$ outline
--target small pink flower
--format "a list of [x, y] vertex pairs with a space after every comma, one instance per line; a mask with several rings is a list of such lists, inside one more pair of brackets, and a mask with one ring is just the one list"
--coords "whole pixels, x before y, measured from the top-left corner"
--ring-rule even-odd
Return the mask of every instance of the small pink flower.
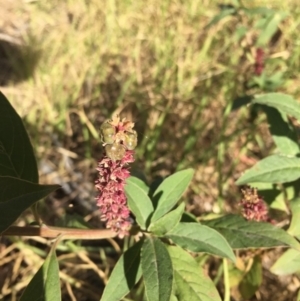
[[255, 66], [255, 74], [259, 76], [260, 75], [261, 75], [264, 69], [264, 50], [262, 48], [258, 48], [256, 49]]
[[256, 188], [247, 187], [244, 189], [242, 189], [243, 198], [240, 202], [239, 204], [242, 208], [242, 215], [243, 215], [245, 219], [249, 220], [260, 221], [269, 221], [268, 210], [267, 206], [263, 200], [261, 196], [258, 195], [257, 190]]
[[[109, 228], [118, 233], [119, 237], [123, 237], [129, 234], [129, 230], [132, 224], [132, 220], [130, 217], [130, 212], [127, 206], [127, 200], [124, 189], [125, 185], [125, 181], [130, 175], [128, 164], [134, 162], [134, 152], [127, 149], [124, 140], [128, 132], [135, 133], [132, 129], [134, 124], [126, 119], [120, 120], [118, 116], [107, 122], [109, 125], [105, 129], [110, 126], [115, 130], [111, 131], [108, 133], [115, 132], [113, 143], [120, 145], [126, 150], [122, 153], [123, 157], [119, 158], [119, 153], [116, 161], [116, 156], [105, 152], [102, 158], [98, 163], [97, 169], [99, 174], [99, 176], [95, 183], [95, 186], [99, 193], [96, 199], [101, 212], [101, 220], [106, 221], [106, 227]], [[104, 143], [104, 148], [108, 143]]]

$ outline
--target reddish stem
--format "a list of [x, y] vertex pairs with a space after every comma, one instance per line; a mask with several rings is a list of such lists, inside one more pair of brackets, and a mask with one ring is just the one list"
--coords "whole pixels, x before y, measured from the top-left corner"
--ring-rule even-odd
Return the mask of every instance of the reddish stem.
[[55, 227], [51, 227], [44, 225], [40, 227], [36, 226], [24, 226], [26, 227], [11, 226], [0, 235], [7, 236], [38, 236], [48, 238], [56, 238], [61, 235], [61, 239], [73, 239], [90, 240], [94, 240], [111, 238], [116, 237], [117, 233], [109, 229], [100, 229], [102, 230], [94, 229], [81, 229], [69, 228]]

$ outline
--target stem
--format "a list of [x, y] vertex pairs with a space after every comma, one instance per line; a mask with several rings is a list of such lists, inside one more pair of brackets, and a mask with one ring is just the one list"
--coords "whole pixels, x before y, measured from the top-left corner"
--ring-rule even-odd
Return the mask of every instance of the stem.
[[0, 235], [7, 236], [38, 236], [48, 238], [56, 238], [61, 235], [61, 239], [75, 239], [90, 240], [94, 240], [111, 238], [116, 237], [117, 233], [111, 230], [107, 229], [100, 229], [102, 230], [94, 229], [81, 229], [69, 228], [55, 227], [51, 227], [44, 225], [40, 226], [42, 227], [32, 226], [21, 227], [15, 226], [11, 226]]
[[224, 301], [230, 301], [230, 284], [229, 277], [228, 264], [227, 259], [224, 258], [223, 261], [223, 265], [224, 281]]

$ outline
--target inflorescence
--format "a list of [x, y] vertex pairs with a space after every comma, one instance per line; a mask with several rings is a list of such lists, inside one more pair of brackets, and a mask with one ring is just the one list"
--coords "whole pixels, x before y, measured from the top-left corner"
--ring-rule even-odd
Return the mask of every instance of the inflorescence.
[[134, 162], [134, 151], [133, 151], [137, 144], [137, 134], [135, 130], [133, 130], [134, 123], [126, 120], [126, 118], [121, 119], [117, 116], [103, 123], [100, 129], [102, 142], [104, 147], [104, 152], [103, 157], [99, 160], [97, 168], [99, 175], [95, 183], [95, 186], [99, 193], [96, 199], [101, 212], [101, 220], [106, 221], [106, 227], [109, 228], [118, 233], [119, 237], [122, 237], [128, 235], [132, 222], [129, 209], [127, 205], [127, 200], [124, 189], [125, 185], [125, 180], [130, 176], [129, 163]]
[[241, 201], [240, 200], [240, 205], [242, 208], [242, 215], [243, 215], [245, 219], [249, 220], [260, 221], [269, 221], [268, 210], [268, 208], [262, 197], [258, 195], [257, 188], [246, 187], [246, 188], [241, 190], [243, 195], [243, 197]]

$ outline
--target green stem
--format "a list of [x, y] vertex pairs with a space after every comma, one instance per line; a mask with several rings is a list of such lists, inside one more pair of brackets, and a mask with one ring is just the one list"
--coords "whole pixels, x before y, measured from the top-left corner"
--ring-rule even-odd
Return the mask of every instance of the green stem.
[[223, 261], [223, 266], [224, 282], [224, 301], [230, 301], [230, 284], [229, 277], [228, 264], [227, 259], [224, 258]]

